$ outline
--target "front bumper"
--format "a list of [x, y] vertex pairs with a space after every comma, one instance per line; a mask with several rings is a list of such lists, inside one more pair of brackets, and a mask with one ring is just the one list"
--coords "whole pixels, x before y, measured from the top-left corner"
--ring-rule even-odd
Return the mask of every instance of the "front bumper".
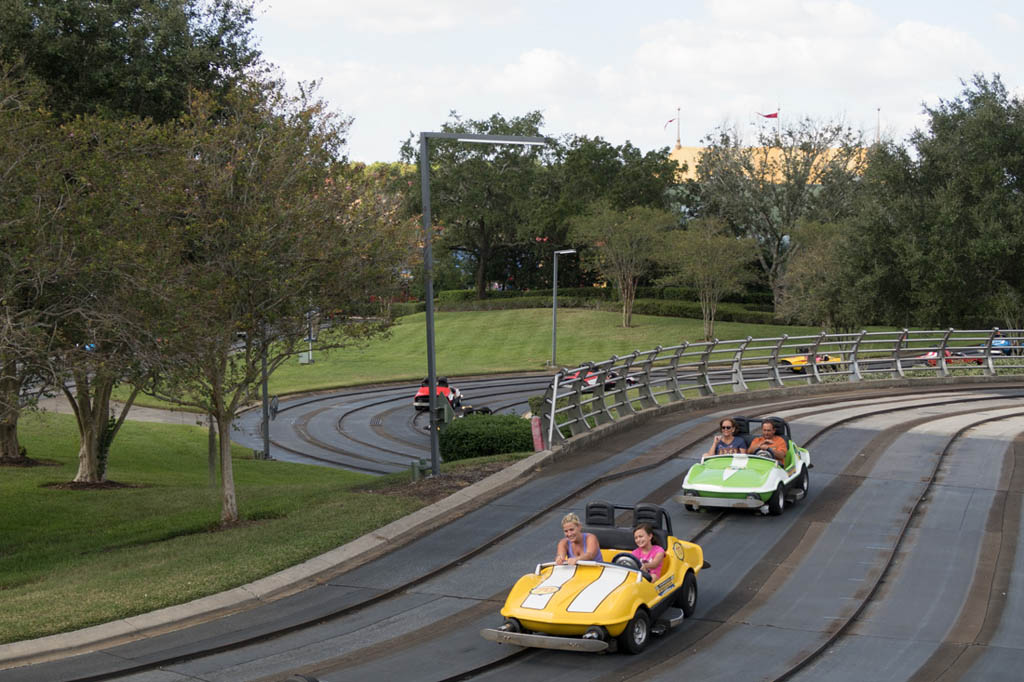
[[759, 498], [703, 497], [705, 496], [681, 494], [674, 497], [673, 499], [681, 504], [702, 507], [734, 508], [743, 509], [759, 509], [765, 505], [765, 502]]
[[571, 651], [596, 652], [606, 651], [609, 647], [609, 642], [598, 639], [586, 639], [579, 637], [566, 637], [538, 634], [517, 633], [491, 628], [486, 628], [479, 631], [482, 637], [490, 641], [518, 646]]

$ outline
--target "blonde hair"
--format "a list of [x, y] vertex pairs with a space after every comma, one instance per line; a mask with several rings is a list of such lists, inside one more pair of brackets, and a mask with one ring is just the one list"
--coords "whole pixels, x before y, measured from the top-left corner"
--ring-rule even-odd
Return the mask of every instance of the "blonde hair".
[[570, 512], [563, 517], [561, 524], [563, 527], [567, 524], [572, 523], [578, 525], [582, 525], [580, 520], [577, 514]]

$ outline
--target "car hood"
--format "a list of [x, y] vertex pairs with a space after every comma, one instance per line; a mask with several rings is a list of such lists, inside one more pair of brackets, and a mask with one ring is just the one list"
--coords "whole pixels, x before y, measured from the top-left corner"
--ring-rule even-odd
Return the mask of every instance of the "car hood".
[[538, 573], [525, 576], [518, 581], [509, 595], [502, 613], [522, 619], [549, 622], [611, 622], [629, 619], [639, 591], [653, 592], [654, 588], [635, 571], [611, 564], [593, 564], [571, 566], [567, 565], [547, 567]]
[[763, 485], [775, 468], [775, 463], [764, 459], [739, 455], [721, 457], [713, 457], [692, 467], [685, 478], [684, 486], [713, 486], [744, 490], [758, 488]]

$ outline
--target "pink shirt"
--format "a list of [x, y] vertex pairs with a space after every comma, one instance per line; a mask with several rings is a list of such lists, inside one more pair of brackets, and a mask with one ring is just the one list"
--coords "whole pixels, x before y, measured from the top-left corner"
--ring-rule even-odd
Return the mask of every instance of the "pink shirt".
[[[632, 554], [642, 561], [650, 561], [659, 552], [665, 552], [659, 545], [652, 545], [650, 551], [644, 555], [640, 548], [633, 549]], [[654, 580], [660, 577], [662, 569], [662, 565], [660, 565], [650, 570], [651, 575]]]

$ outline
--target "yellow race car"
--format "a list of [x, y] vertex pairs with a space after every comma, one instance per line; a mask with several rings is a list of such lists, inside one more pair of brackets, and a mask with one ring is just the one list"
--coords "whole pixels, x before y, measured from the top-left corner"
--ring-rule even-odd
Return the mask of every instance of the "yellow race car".
[[[630, 653], [638, 653], [646, 647], [651, 637], [679, 624], [694, 613], [697, 600], [697, 573], [708, 566], [699, 545], [672, 536], [671, 519], [662, 507], [650, 503], [622, 506], [600, 501], [587, 504], [584, 532], [595, 534], [601, 547], [601, 561], [579, 561], [575, 566], [539, 563], [533, 572], [520, 578], [512, 589], [500, 613], [506, 619], [500, 627], [483, 629], [480, 634], [487, 640], [527, 647], [596, 652], [621, 648]], [[633, 510], [633, 524], [650, 523], [654, 531], [655, 543], [666, 550], [661, 576], [653, 581], [630, 550], [635, 548], [632, 528], [619, 528], [614, 526], [615, 510]]]
[[[787, 356], [779, 359], [779, 365], [797, 374], [804, 373], [806, 368], [811, 364], [811, 355], [809, 347], [796, 348], [798, 353], [802, 355]], [[816, 364], [820, 371], [824, 372], [839, 371], [842, 360], [841, 355], [818, 354], [814, 356]]]

